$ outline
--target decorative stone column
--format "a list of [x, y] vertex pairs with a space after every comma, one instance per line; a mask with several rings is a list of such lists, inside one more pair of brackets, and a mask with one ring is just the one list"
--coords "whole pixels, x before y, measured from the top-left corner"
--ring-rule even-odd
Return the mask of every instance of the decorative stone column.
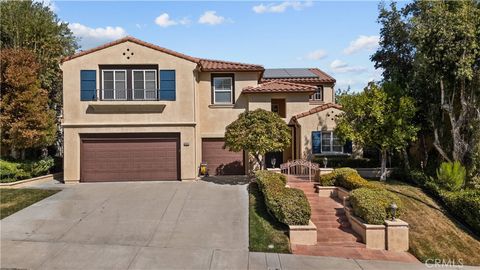
[[394, 251], [408, 251], [409, 247], [409, 224], [399, 219], [394, 220], [396, 221], [388, 220], [385, 221], [386, 231], [386, 246], [387, 250]]

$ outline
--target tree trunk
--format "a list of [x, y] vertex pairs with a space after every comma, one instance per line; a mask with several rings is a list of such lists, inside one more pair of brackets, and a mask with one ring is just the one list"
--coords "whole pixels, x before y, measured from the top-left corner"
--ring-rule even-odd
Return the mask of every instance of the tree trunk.
[[381, 173], [380, 180], [382, 181], [386, 181], [387, 172], [386, 171], [387, 156], [387, 152], [386, 149], [382, 149], [381, 152]]
[[23, 148], [21, 151], [21, 160], [25, 160], [26, 152], [25, 148], [24, 150]]
[[409, 172], [410, 172], [410, 167], [408, 154], [407, 149], [407, 147], [406, 147], [403, 149], [402, 150], [404, 161], [404, 166], [406, 171]]

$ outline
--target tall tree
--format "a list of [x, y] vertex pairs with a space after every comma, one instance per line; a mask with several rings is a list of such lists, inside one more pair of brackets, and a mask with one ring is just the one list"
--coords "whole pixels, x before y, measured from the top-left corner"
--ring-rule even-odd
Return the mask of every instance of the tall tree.
[[0, 82], [2, 86], [2, 98], [0, 104], [0, 123], [2, 127], [1, 132], [2, 144], [14, 152], [21, 151], [22, 155], [21, 158], [25, 159], [25, 149], [45, 147], [51, 145], [55, 140], [56, 129], [55, 118], [55, 111], [49, 108], [48, 103], [48, 95], [47, 91], [39, 87], [38, 71], [40, 66], [37, 62], [34, 54], [30, 51], [26, 49], [3, 49], [0, 54], [0, 63], [1, 71]]
[[434, 146], [438, 154], [445, 160], [457, 160], [465, 162], [473, 147], [475, 137], [480, 136], [471, 123], [480, 120], [480, 89], [479, 85], [480, 47], [480, 2], [474, 0], [458, 1], [431, 1], [417, 0], [398, 10], [393, 2], [388, 9], [384, 4], [380, 6], [379, 21], [382, 27], [379, 50], [371, 57], [377, 67], [383, 68], [383, 81], [398, 84], [399, 95], [407, 95], [415, 98], [419, 108], [415, 120], [422, 128], [420, 135], [434, 138]]
[[342, 140], [348, 139], [360, 146], [374, 146], [381, 151], [381, 180], [386, 180], [387, 151], [394, 150], [402, 150], [409, 141], [415, 140], [418, 129], [412, 122], [416, 110], [413, 99], [408, 97], [402, 97], [398, 100], [390, 96], [380, 87], [373, 83], [370, 83], [363, 92], [351, 95], [344, 96], [340, 101], [343, 112], [336, 120], [337, 125], [335, 131]]
[[278, 114], [261, 109], [256, 110], [245, 112], [239, 115], [238, 119], [233, 122], [226, 127], [225, 138], [225, 148], [236, 152], [244, 150], [248, 152], [253, 157], [260, 169], [264, 168], [262, 160], [267, 152], [275, 152], [282, 151], [291, 144], [291, 135], [289, 127], [285, 122]]

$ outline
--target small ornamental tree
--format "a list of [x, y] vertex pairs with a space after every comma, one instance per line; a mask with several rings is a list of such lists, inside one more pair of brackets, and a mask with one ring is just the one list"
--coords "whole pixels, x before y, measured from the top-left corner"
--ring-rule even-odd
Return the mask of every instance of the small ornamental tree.
[[343, 107], [343, 112], [336, 120], [337, 125], [335, 131], [340, 138], [345, 139], [350, 139], [360, 146], [374, 146], [380, 150], [381, 154], [381, 180], [386, 180], [386, 172], [387, 150], [400, 150], [406, 146], [409, 141], [415, 140], [418, 129], [412, 122], [416, 110], [413, 99], [409, 97], [392, 98], [383, 89], [371, 82], [361, 93], [344, 96], [340, 102]]
[[261, 170], [264, 166], [262, 160], [267, 152], [271, 152], [282, 151], [290, 145], [291, 139], [290, 129], [283, 119], [282, 120], [278, 114], [261, 109], [245, 112], [239, 115], [238, 119], [233, 122], [226, 127], [225, 139], [225, 143], [224, 147], [231, 151], [238, 152], [243, 150], [249, 153], [254, 159]]

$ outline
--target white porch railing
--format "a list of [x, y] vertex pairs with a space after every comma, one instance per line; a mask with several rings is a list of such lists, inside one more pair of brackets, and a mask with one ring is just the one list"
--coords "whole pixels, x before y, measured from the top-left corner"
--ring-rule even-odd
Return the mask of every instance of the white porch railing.
[[320, 170], [319, 164], [315, 163], [313, 163], [310, 161], [302, 159], [296, 159], [298, 160], [289, 161], [280, 165], [280, 169], [283, 174], [299, 176], [303, 176], [304, 177], [308, 176], [308, 179], [311, 183], [312, 179], [312, 175], [315, 176]]

